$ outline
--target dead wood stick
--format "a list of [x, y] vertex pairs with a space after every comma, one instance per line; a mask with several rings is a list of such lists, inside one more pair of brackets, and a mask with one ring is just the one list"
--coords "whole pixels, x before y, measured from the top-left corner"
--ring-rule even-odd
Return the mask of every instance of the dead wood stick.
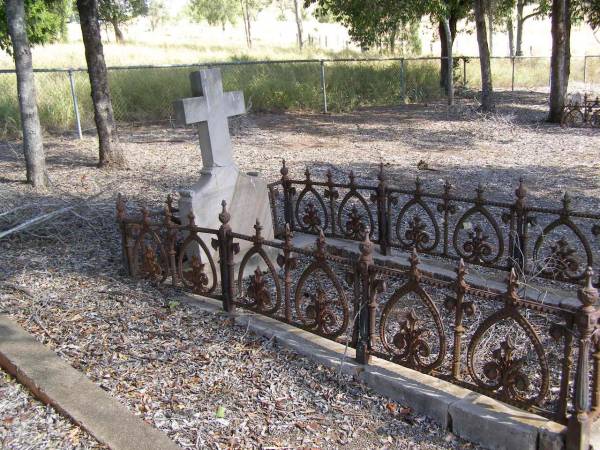
[[25, 230], [37, 225], [48, 221], [66, 212], [70, 211], [79, 206], [103, 194], [108, 188], [115, 183], [111, 183], [110, 185], [100, 190], [99, 192], [79, 201], [75, 205], [66, 206], [57, 210], [35, 217], [20, 224], [10, 229], [0, 233], [0, 240], [8, 236]]
[[29, 297], [33, 298], [34, 297], [32, 291], [28, 288], [27, 287], [11, 283], [5, 283], [7, 282], [0, 284], [0, 288], [7, 288], [16, 291], [21, 292]]
[[25, 209], [31, 206], [30, 204], [26, 205], [22, 205], [20, 206], [4, 212], [2, 213], [0, 213], [0, 218], [14, 213], [21, 210]]

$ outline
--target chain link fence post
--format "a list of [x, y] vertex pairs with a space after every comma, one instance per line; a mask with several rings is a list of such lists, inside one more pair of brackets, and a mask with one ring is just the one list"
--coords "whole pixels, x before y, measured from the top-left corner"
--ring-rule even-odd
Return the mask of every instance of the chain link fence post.
[[511, 77], [511, 92], [514, 92], [515, 88], [515, 56], [511, 57], [511, 72], [512, 70]]
[[328, 113], [327, 95], [326, 90], [326, 83], [325, 66], [325, 62], [324, 60], [320, 60], [320, 71], [321, 87], [323, 102], [323, 113]]
[[69, 68], [68, 74], [72, 99], [75, 118], [76, 122], [76, 126], [79, 139], [83, 139], [82, 132], [81, 122], [79, 110], [77, 97], [73, 75], [73, 70]]
[[403, 57], [400, 61], [400, 91], [402, 104], [406, 104], [406, 83], [405, 64], [405, 60]]

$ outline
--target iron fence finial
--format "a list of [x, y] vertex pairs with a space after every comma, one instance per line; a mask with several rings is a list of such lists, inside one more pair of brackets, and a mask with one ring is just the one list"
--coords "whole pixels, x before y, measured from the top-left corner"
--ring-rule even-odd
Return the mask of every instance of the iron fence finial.
[[223, 225], [227, 225], [231, 218], [230, 214], [227, 210], [227, 202], [224, 200], [222, 200], [222, 211], [219, 215], [218, 217], [220, 221]]
[[583, 286], [578, 291], [578, 299], [585, 307], [589, 307], [594, 305], [598, 302], [599, 296], [598, 290], [593, 286], [593, 279], [594, 273], [592, 268], [588, 267], [585, 272], [585, 276]]

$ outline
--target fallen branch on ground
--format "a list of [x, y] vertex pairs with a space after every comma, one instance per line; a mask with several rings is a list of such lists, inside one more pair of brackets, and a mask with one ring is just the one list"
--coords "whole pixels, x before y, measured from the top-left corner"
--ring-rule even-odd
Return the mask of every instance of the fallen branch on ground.
[[57, 210], [37, 216], [22, 223], [14, 227], [0, 233], [0, 240], [11, 235], [27, 230], [35, 226], [46, 222], [56, 217], [72, 210], [100, 196], [115, 183], [111, 183], [100, 191], [86, 198], [79, 201], [75, 204], [63, 207]]

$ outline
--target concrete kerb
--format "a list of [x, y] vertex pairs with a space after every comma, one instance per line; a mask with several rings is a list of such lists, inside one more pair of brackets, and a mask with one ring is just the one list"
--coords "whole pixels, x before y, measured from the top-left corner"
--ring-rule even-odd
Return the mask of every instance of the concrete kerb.
[[41, 343], [5, 315], [0, 314], [0, 366], [30, 390], [34, 396], [53, 407], [60, 413], [89, 433], [101, 443], [106, 445], [113, 450], [175, 450], [180, 448], [163, 433], [137, 417], [123, 405]]
[[[279, 344], [324, 365], [359, 379], [375, 391], [416, 411], [429, 417], [446, 429], [461, 437], [493, 449], [520, 450], [564, 450], [564, 426], [453, 384], [378, 358], [372, 358], [371, 364], [364, 366], [355, 362], [353, 349], [268, 317], [239, 309], [234, 315], [236, 323], [245, 327], [255, 334], [274, 340]], [[208, 312], [223, 312], [219, 301], [186, 293], [181, 299], [183, 303]]]

